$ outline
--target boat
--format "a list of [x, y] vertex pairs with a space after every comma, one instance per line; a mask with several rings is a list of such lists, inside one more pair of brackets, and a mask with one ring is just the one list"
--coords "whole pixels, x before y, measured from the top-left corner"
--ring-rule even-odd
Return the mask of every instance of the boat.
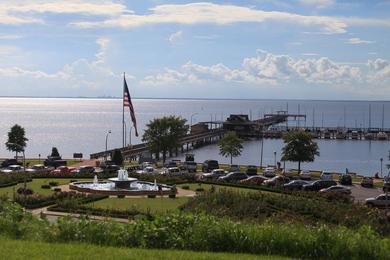
[[336, 139], [346, 139], [346, 134], [344, 130], [340, 129], [338, 131], [337, 129], [336, 135]]
[[359, 135], [358, 131], [352, 131], [351, 134], [351, 139], [357, 140]]
[[368, 134], [367, 132], [364, 136], [365, 140], [373, 140], [374, 138], [374, 137], [373, 133], [368, 132]]
[[387, 140], [388, 138], [387, 134], [384, 132], [382, 131], [377, 134], [377, 139], [380, 140]]

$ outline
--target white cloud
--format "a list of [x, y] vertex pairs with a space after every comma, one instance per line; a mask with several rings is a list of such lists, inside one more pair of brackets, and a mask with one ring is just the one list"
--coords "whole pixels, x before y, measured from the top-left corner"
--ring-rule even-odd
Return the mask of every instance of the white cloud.
[[14, 40], [24, 38], [20, 35], [14, 34], [0, 34], [0, 40]]
[[373, 41], [363, 40], [359, 38], [351, 38], [347, 40], [346, 43], [351, 44], [357, 45], [358, 44], [367, 44], [374, 43]]
[[373, 60], [369, 60], [367, 64], [371, 71], [370, 70], [369, 78], [372, 80], [377, 80], [381, 81], [382, 80], [386, 80], [389, 84], [390, 78], [390, 62], [387, 60], [381, 59], [380, 58]]
[[114, 18], [101, 21], [84, 21], [72, 23], [72, 25], [82, 28], [111, 27], [131, 28], [147, 24], [170, 23], [189, 24], [208, 23], [212, 23], [220, 25], [243, 22], [254, 22], [261, 23], [267, 21], [280, 21], [308, 26], [318, 26], [324, 31], [330, 33], [345, 33], [347, 24], [336, 18], [321, 16], [305, 16], [292, 13], [272, 11], [272, 12], [253, 9], [251, 8], [233, 5], [224, 5], [202, 2], [204, 3], [176, 4], [159, 5], [150, 9], [151, 13], [143, 15], [129, 14], [124, 14]]
[[43, 19], [35, 17], [36, 14], [48, 13], [65, 14], [76, 14], [102, 16], [117, 16], [121, 14], [129, 13], [130, 11], [126, 9], [125, 5], [106, 0], [37, 0], [33, 1], [23, 0], [13, 0], [6, 3], [0, 3], [0, 24], [7, 24], [12, 25], [44, 23]]
[[293, 82], [300, 82], [308, 84], [346, 84], [361, 81], [362, 73], [359, 68], [346, 65], [340, 65], [324, 57], [317, 59], [295, 59], [287, 55], [277, 55], [260, 50], [256, 57], [245, 58], [242, 63], [242, 67], [238, 69], [233, 69], [221, 64], [217, 64], [209, 66], [200, 65], [189, 62], [183, 65], [179, 70], [167, 69], [164, 73], [160, 73], [156, 75], [147, 76], [141, 83], [145, 85], [163, 85], [189, 83], [190, 84], [203, 84], [216, 81], [240, 83], [251, 85], [270, 85], [285, 84]]
[[172, 42], [172, 44], [182, 39], [183, 32], [181, 31], [182, 30], [178, 31], [174, 33], [171, 34], [168, 39], [171, 44]]
[[299, 0], [300, 3], [304, 5], [314, 6], [320, 8], [326, 7], [334, 4], [335, 2], [335, 0]]

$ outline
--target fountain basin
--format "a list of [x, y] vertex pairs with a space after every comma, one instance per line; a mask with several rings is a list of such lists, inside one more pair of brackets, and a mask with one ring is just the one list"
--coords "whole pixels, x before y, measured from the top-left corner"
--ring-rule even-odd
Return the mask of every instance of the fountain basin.
[[[127, 188], [122, 188], [118, 187], [117, 183], [110, 181], [102, 181], [97, 183], [91, 182], [74, 182], [69, 184], [69, 189], [81, 192], [97, 194], [112, 196], [120, 195], [129, 196], [143, 196], [152, 195], [161, 196], [174, 194], [176, 193], [171, 186], [163, 184], [159, 184], [155, 185], [155, 183], [139, 181], [137, 179], [129, 182]], [[157, 189], [159, 185], [160, 189]]]

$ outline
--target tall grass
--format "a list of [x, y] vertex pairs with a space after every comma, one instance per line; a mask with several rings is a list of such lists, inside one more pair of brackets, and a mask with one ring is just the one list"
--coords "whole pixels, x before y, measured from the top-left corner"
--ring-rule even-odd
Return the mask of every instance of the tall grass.
[[9, 237], [48, 242], [79, 242], [103, 245], [126, 247], [177, 249], [200, 251], [225, 252], [278, 255], [300, 258], [345, 259], [388, 259], [390, 252], [390, 239], [379, 236], [370, 226], [363, 226], [357, 230], [351, 230], [345, 227], [331, 227], [324, 225], [317, 227], [306, 227], [302, 225], [281, 225], [269, 223], [255, 224], [246, 224], [233, 222], [229, 220], [200, 214], [196, 215], [179, 213], [157, 216], [152, 220], [141, 218], [135, 220], [130, 224], [123, 224], [106, 221], [97, 222], [91, 221], [86, 217], [76, 220], [66, 217], [60, 219], [58, 223], [51, 223], [44, 219], [37, 219], [26, 213], [18, 206], [4, 201], [0, 206], [0, 233]]

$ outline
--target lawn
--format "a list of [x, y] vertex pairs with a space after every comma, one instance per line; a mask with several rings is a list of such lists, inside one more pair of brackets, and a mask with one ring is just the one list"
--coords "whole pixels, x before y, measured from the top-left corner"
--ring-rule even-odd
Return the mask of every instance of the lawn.
[[[53, 190], [49, 189], [43, 189], [40, 187], [44, 184], [49, 184], [49, 182], [58, 182], [60, 186], [61, 185], [69, 183], [71, 179], [62, 179], [59, 178], [55, 179], [33, 179], [32, 182], [27, 182], [27, 188], [31, 189], [36, 193], [43, 195], [49, 195], [53, 193]], [[13, 197], [12, 196], [14, 189], [15, 191], [19, 188], [24, 186], [24, 184], [22, 183], [16, 184], [18, 185], [8, 187], [0, 188], [0, 196], [3, 195], [8, 194], [9, 197]]]
[[0, 237], [1, 250], [0, 255], [2, 259], [88, 259], [144, 259], [142, 260], [166, 259], [238, 259], [290, 259], [285, 257], [277, 257], [242, 254], [216, 253], [172, 250], [142, 249], [130, 248], [108, 247], [97, 246], [88, 244], [71, 244], [47, 243], [8, 239], [6, 238]]
[[87, 204], [88, 205], [96, 208], [111, 209], [123, 210], [136, 209], [143, 212], [147, 212], [149, 210], [153, 213], [163, 213], [169, 211], [174, 211], [180, 206], [187, 202], [189, 198], [187, 197], [168, 198], [166, 197], [161, 198], [160, 196], [156, 198], [110, 198], [102, 200]]

